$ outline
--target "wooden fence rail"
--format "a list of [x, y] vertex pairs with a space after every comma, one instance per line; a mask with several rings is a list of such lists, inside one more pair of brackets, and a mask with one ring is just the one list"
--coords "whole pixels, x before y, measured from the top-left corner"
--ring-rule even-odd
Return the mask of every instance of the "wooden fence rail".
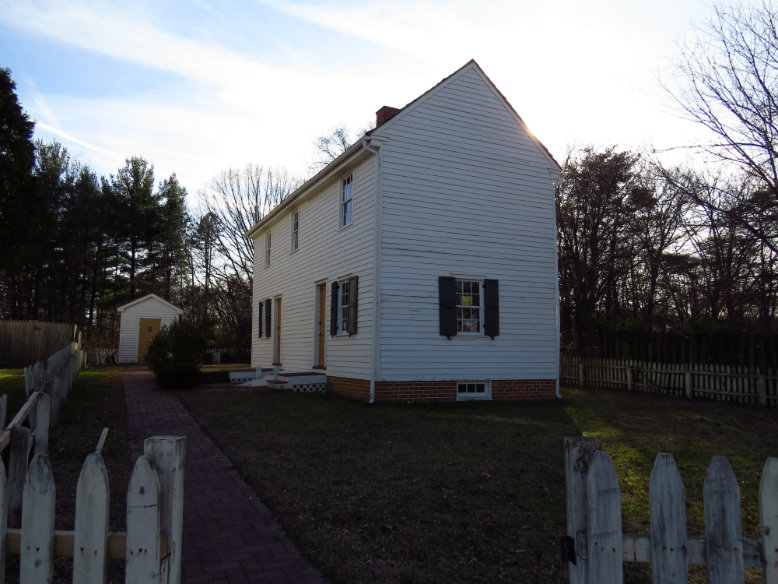
[[24, 497], [21, 529], [7, 529], [3, 516], [8, 493], [4, 466], [0, 463], [0, 581], [5, 581], [5, 553], [19, 553], [19, 581], [28, 584], [52, 582], [54, 556], [73, 557], [73, 582], [80, 584], [105, 583], [107, 578], [107, 558], [125, 558], [125, 583], [161, 582], [168, 584], [179, 584], [180, 576], [183, 505], [183, 476], [185, 452], [185, 437], [158, 436], [146, 439], [144, 446], [144, 454], [138, 458], [129, 482], [127, 496], [127, 532], [108, 532], [109, 485], [107, 471], [100, 452], [96, 451], [87, 455], [77, 484], [75, 526], [74, 531], [54, 531], [55, 486], [51, 466], [46, 452], [35, 454], [29, 468], [24, 485]]
[[774, 407], [778, 407], [778, 374], [772, 371], [763, 372], [756, 368], [699, 364], [671, 364], [609, 359], [573, 358], [563, 359], [560, 363], [560, 382], [574, 386], [657, 393], [690, 398], [701, 398]]
[[778, 584], [778, 458], [768, 458], [759, 485], [761, 540], [742, 538], [739, 486], [727, 458], [714, 456], [707, 470], [703, 489], [706, 532], [705, 539], [687, 538], [685, 489], [676, 464], [671, 454], [662, 453], [657, 456], [649, 481], [650, 535], [622, 534], [621, 499], [618, 478], [608, 453], [601, 450], [599, 438], [565, 438], [565, 464], [567, 484], [567, 537], [563, 539], [563, 559], [569, 561], [569, 579], [572, 584], [623, 584], [623, 562], [652, 563], [654, 584], [685, 584], [688, 580], [688, 565], [706, 565], [710, 584], [744, 583], [744, 568], [761, 568], [765, 584]]

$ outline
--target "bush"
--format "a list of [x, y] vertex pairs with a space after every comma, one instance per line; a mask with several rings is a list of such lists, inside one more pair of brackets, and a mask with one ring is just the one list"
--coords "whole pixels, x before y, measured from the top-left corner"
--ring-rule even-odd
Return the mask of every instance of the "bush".
[[209, 339], [208, 331], [203, 327], [194, 325], [177, 319], [169, 326], [163, 327], [159, 334], [152, 340], [145, 356], [145, 360], [155, 374], [157, 380], [162, 387], [172, 389], [197, 387], [201, 383], [200, 366], [202, 352], [207, 348]]

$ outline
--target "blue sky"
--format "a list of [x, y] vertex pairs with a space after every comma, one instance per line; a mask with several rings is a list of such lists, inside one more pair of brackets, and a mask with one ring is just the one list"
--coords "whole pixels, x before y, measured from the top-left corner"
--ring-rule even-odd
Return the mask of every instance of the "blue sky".
[[677, 43], [708, 18], [711, 5], [703, 0], [491, 0], [295, 1], [267, 0], [90, 2], [81, 0], [0, 0], [0, 67], [10, 67], [22, 106], [37, 123], [36, 138], [61, 141], [75, 157], [101, 175], [114, 174], [128, 156], [139, 155], [154, 163], [158, 181], [175, 172], [193, 196], [221, 171], [251, 163], [283, 167], [303, 176], [315, 158], [314, 139], [343, 124], [355, 131], [366, 127], [382, 105], [403, 106], [474, 57], [537, 136], [561, 163], [569, 146], [587, 144], [666, 148], [694, 142], [699, 129], [681, 119], [659, 84], [677, 59]]

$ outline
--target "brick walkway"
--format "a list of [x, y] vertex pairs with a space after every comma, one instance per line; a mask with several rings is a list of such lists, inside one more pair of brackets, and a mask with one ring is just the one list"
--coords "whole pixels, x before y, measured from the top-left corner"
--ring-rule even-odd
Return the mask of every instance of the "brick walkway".
[[275, 522], [270, 513], [240, 476], [223, 453], [199, 427], [173, 393], [159, 390], [151, 373], [144, 370], [128, 370], [122, 373], [126, 396], [128, 433], [133, 460], [143, 452], [143, 439], [156, 435], [186, 435], [186, 454], [182, 561], [183, 583], [194, 584], [209, 583], [324, 584], [322, 577], [301, 558], [294, 545]]

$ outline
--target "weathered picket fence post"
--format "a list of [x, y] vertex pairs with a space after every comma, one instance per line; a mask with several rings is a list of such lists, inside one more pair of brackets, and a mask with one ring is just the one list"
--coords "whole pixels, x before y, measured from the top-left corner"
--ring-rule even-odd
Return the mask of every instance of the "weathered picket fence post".
[[587, 485], [586, 478], [594, 452], [601, 447], [601, 440], [596, 438], [578, 437], [566, 437], [564, 442], [565, 450], [565, 465], [567, 500], [567, 531], [568, 541], [572, 543], [568, 552], [573, 556], [569, 563], [569, 580], [571, 584], [588, 584], [587, 575], [586, 534], [587, 530], [586, 501], [587, 497], [586, 490]]
[[665, 583], [684, 584], [688, 582], [687, 553], [686, 508], [685, 490], [678, 467], [672, 455], [662, 452], [656, 458], [649, 482], [651, 558], [655, 584]]
[[107, 571], [108, 536], [109, 516], [109, 482], [106, 467], [99, 451], [88, 454], [78, 479], [76, 495], [76, 512], [74, 534], [73, 567], [73, 581], [82, 584], [101, 584], [105, 582]]
[[744, 570], [739, 486], [731, 466], [725, 457], [713, 456], [707, 471], [703, 489], [706, 530], [706, 559], [710, 584], [736, 584], [744, 582]]
[[759, 495], [760, 503], [760, 519], [762, 543], [762, 555], [765, 584], [778, 584], [778, 458], [772, 457], [767, 459], [763, 471], [760, 483]]
[[50, 583], [52, 579], [53, 569], [55, 510], [55, 486], [52, 470], [46, 453], [40, 453], [33, 458], [24, 487], [24, 498], [22, 514], [20, 573], [20, 581], [25, 584]]
[[7, 473], [8, 477], [8, 528], [21, 528], [24, 487], [28, 469], [29, 456], [32, 443], [30, 429], [15, 425], [10, 429], [11, 435], [9, 446], [8, 465]]
[[34, 445], [34, 453], [48, 452], [48, 445], [50, 425], [50, 419], [51, 397], [45, 394], [39, 394], [38, 400], [36, 406], [37, 413], [33, 429]]
[[0, 582], [5, 582], [6, 546], [6, 535], [7, 523], [8, 501], [7, 478], [4, 464], [0, 460]]
[[588, 564], [588, 581], [592, 584], [623, 584], [623, 543], [621, 519], [621, 498], [619, 483], [609, 453], [599, 450], [594, 453], [587, 477], [587, 556]]
[[168, 557], [162, 561], [161, 581], [171, 584], [179, 584], [181, 580], [181, 557], [183, 514], [184, 470], [186, 438], [182, 436], [156, 436], [144, 440], [144, 453], [152, 459], [159, 480], [160, 490], [160, 531], [167, 535], [168, 547]]
[[159, 507], [160, 485], [150, 457], [142, 454], [136, 461], [130, 480], [127, 493], [127, 530], [125, 580], [126, 584], [144, 584], [148, 582], [160, 582], [160, 511]]

